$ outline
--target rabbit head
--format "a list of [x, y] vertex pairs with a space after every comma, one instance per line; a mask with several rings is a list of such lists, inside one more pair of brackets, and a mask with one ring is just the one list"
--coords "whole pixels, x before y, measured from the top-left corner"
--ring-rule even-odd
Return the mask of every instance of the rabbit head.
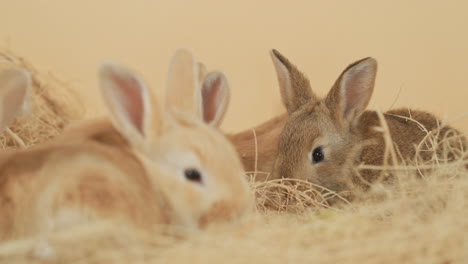
[[245, 215], [252, 208], [253, 198], [243, 173], [240, 161], [233, 147], [228, 141], [215, 127], [222, 117], [221, 113], [227, 105], [227, 81], [223, 74], [212, 74], [206, 77], [201, 88], [199, 82], [199, 69], [191, 53], [186, 50], [178, 50], [173, 57], [170, 65], [166, 105], [164, 110], [143, 81], [129, 71], [112, 63], [103, 64], [100, 71], [101, 85], [105, 101], [110, 111], [112, 122], [116, 128], [128, 141], [149, 171], [158, 171], [152, 174], [154, 184], [170, 209], [174, 223], [186, 226], [203, 226], [214, 221], [238, 218]]
[[359, 156], [356, 146], [359, 141], [359, 129], [358, 122], [371, 97], [376, 76], [377, 66], [376, 60], [372, 58], [366, 58], [349, 65], [341, 74], [325, 98], [320, 98], [312, 92], [308, 79], [299, 70], [277, 51], [273, 50], [271, 54], [278, 78], [282, 101], [287, 110], [289, 116], [279, 140], [279, 151], [274, 167], [273, 178], [290, 178], [306, 180], [334, 191], [343, 191], [351, 188], [350, 175]]
[[0, 97], [1, 101], [0, 114], [0, 131], [2, 131], [8, 127], [13, 122], [16, 117], [21, 111], [23, 105], [27, 96], [27, 92], [32, 83], [30, 74], [27, 71], [19, 69], [10, 69], [4, 71], [0, 73]]

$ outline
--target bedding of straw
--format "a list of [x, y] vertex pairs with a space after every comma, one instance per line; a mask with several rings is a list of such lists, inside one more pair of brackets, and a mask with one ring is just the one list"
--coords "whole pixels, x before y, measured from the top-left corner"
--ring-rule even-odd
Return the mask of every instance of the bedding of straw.
[[[353, 203], [343, 203], [338, 207], [329, 206], [326, 199], [340, 194], [314, 191], [308, 182], [290, 183], [294, 180], [276, 180], [251, 184], [257, 196], [257, 210], [249, 220], [233, 226], [212, 226], [202, 232], [184, 232], [184, 240], [161, 230], [145, 233], [114, 223], [96, 222], [44, 236], [0, 243], [0, 263], [197, 263], [403, 263], [438, 263], [443, 264], [468, 263], [468, 151], [449, 149], [454, 144], [446, 144], [447, 138], [428, 136], [432, 146], [448, 146], [443, 153], [434, 151], [434, 158], [424, 163], [389, 165], [364, 169], [377, 169], [395, 176], [398, 184], [392, 187], [377, 183], [366, 194], [367, 199]], [[389, 148], [389, 155], [396, 155], [396, 151]], [[447, 152], [456, 152], [455, 156], [449, 156]], [[387, 140], [391, 140], [386, 132]]]
[[32, 79], [32, 86], [28, 93], [27, 100], [22, 109], [22, 113], [18, 116], [13, 124], [0, 135], [0, 145], [2, 149], [15, 148], [26, 148], [48, 140], [59, 134], [67, 124], [74, 120], [81, 118], [82, 113], [82, 109], [81, 105], [69, 84], [60, 80], [51, 74], [44, 74], [37, 70], [30, 62], [8, 50], [0, 50], [0, 71], [11, 68], [21, 68], [30, 72]]

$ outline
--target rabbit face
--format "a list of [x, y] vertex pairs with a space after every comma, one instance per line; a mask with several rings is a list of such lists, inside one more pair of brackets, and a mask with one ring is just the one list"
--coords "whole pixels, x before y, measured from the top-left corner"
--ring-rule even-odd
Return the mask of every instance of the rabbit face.
[[332, 117], [331, 112], [323, 102], [318, 103], [309, 103], [303, 106], [290, 116], [279, 138], [279, 150], [274, 169], [273, 178], [291, 178], [309, 181], [328, 189], [336, 191], [348, 190], [349, 178], [345, 176], [352, 167], [354, 161], [353, 154], [353, 143], [354, 136], [341, 128]]
[[180, 116], [178, 116], [162, 136], [152, 156], [158, 166], [163, 172], [156, 180], [156, 184], [161, 181], [162, 190], [176, 215], [181, 217], [177, 220], [185, 225], [194, 225], [201, 226], [213, 221], [223, 221], [241, 217], [251, 209], [252, 195], [248, 185], [240, 162], [234, 149], [221, 133], [201, 122]]
[[278, 76], [283, 103], [288, 111], [289, 117], [279, 138], [278, 153], [273, 172], [273, 178], [289, 178], [306, 180], [336, 192], [348, 190], [351, 186], [353, 167], [359, 158], [361, 146], [359, 120], [370, 99], [374, 84], [377, 65], [375, 60], [371, 58], [366, 58], [351, 65], [343, 71], [327, 95], [324, 99], [318, 98], [311, 90], [309, 81], [301, 72], [277, 51], [272, 51], [272, 57]]

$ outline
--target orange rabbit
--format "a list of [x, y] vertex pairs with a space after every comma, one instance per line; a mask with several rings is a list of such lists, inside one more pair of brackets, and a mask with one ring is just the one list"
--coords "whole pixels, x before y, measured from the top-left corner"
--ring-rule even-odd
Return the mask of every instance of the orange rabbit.
[[[123, 222], [147, 230], [162, 224], [179, 225], [189, 228], [201, 228], [210, 223], [218, 221], [232, 221], [247, 215], [253, 206], [253, 197], [243, 174], [241, 164], [234, 149], [221, 133], [204, 122], [197, 108], [201, 105], [195, 92], [200, 90], [196, 81], [198, 69], [191, 53], [186, 50], [178, 50], [172, 59], [171, 70], [182, 66], [193, 65], [192, 70], [174, 76], [178, 85], [168, 92], [168, 98], [176, 94], [188, 100], [171, 99], [170, 111], [164, 111], [158, 101], [142, 80], [126, 69], [113, 63], [104, 63], [99, 72], [102, 94], [112, 121], [105, 119], [92, 120], [71, 128], [52, 142], [23, 151], [10, 151], [2, 154], [0, 164], [0, 240], [8, 239], [60, 230], [76, 224], [99, 219]], [[13, 93], [3, 97], [21, 101], [20, 92], [27, 89], [29, 80], [25, 74], [18, 81]], [[5, 116], [15, 112], [4, 104], [1, 107]], [[6, 82], [1, 78], [0, 87], [4, 87]], [[217, 111], [216, 99], [212, 108]]]

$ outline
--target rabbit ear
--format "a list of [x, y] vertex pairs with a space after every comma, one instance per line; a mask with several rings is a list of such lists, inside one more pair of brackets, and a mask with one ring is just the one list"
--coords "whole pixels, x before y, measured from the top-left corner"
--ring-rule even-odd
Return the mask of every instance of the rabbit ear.
[[363, 112], [369, 103], [374, 87], [377, 70], [377, 61], [374, 59], [369, 57], [358, 61], [350, 65], [346, 68], [338, 79], [333, 87], [330, 91], [325, 100], [327, 106], [335, 112], [336, 117], [341, 120], [351, 122]]
[[109, 62], [102, 65], [99, 72], [100, 84], [103, 98], [110, 112], [111, 118], [117, 130], [123, 134], [132, 145], [136, 145], [143, 148], [146, 141], [163, 127], [163, 116], [150, 92], [142, 80], [123, 67], [113, 63]]
[[205, 122], [209, 124], [217, 127], [220, 125], [225, 114], [230, 100], [230, 91], [228, 82], [226, 76], [221, 72], [210, 72], [206, 77], [202, 85], [202, 108], [203, 118]]
[[207, 69], [205, 65], [203, 64], [204, 63], [198, 62], [198, 69], [199, 79], [199, 83], [203, 83], [203, 80], [204, 82], [206, 75], [207, 77]]
[[318, 99], [313, 93], [310, 87], [310, 83], [303, 73], [302, 73], [281, 54], [276, 50], [273, 49], [271, 52], [271, 56], [275, 67], [279, 84], [282, 101], [288, 112], [291, 113], [297, 110], [301, 106], [306, 103], [313, 101], [317, 101]]
[[32, 83], [30, 73], [24, 70], [20, 69], [10, 69], [4, 71], [0, 73], [0, 103], [1, 107], [0, 122], [0, 131], [2, 131], [6, 128], [13, 122], [15, 118], [19, 113], [25, 100], [28, 90]]
[[199, 78], [199, 67], [190, 51], [185, 49], [180, 49], [175, 52], [172, 58], [169, 68], [168, 79], [168, 84], [166, 98], [166, 105], [170, 110], [195, 114], [197, 117], [201, 118], [201, 98]]

